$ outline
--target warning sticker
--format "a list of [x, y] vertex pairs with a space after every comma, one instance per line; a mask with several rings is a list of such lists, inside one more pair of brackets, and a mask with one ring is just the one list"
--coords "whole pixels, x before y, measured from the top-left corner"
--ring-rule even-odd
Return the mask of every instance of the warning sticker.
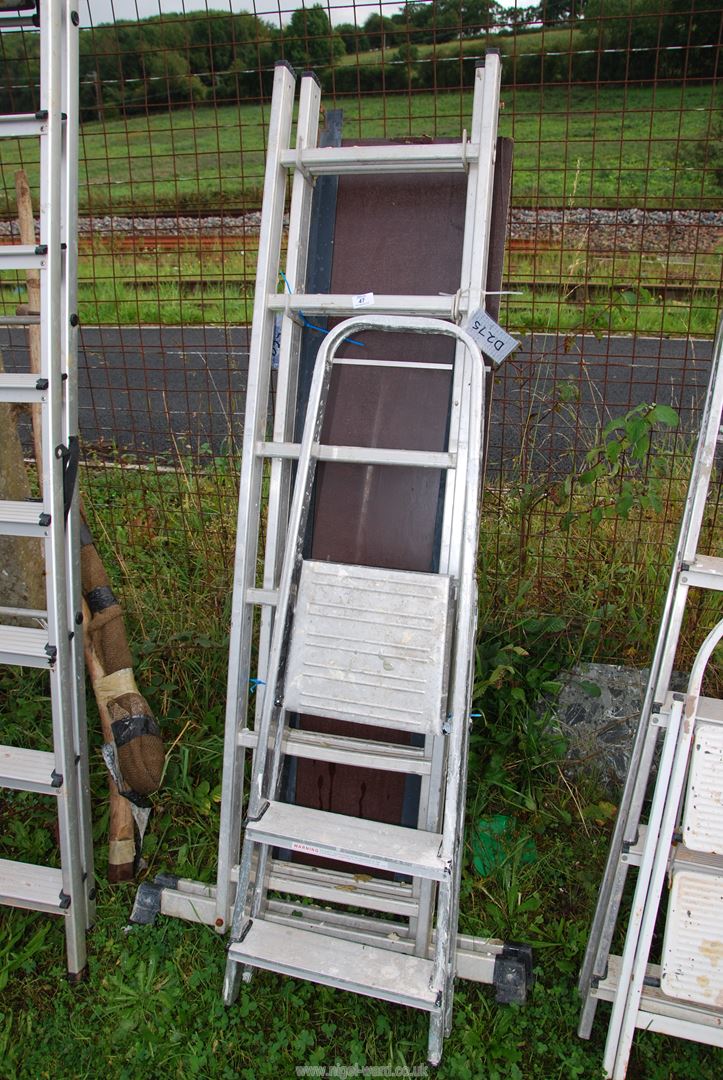
[[519, 346], [520, 342], [509, 334], [490, 317], [481, 307], [470, 318], [464, 328], [475, 340], [484, 354], [498, 365]]

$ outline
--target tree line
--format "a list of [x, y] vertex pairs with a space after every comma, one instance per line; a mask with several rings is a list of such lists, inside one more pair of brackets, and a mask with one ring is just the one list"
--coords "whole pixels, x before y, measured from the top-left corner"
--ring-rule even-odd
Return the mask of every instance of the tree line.
[[[158, 16], [132, 22], [120, 22], [80, 31], [80, 94], [83, 119], [100, 119], [120, 113], [128, 115], [154, 109], [255, 100], [269, 93], [274, 62], [283, 58], [299, 69], [314, 68], [327, 90], [343, 93], [471, 85], [477, 54], [476, 39], [485, 38], [487, 46], [499, 43], [508, 61], [502, 67], [507, 83], [526, 84], [690, 77], [709, 78], [715, 74], [721, 29], [721, 0], [542, 0], [541, 4], [505, 9], [494, 0], [437, 0], [408, 3], [394, 16], [371, 13], [362, 26], [347, 23], [333, 27], [322, 3], [295, 10], [287, 26], [277, 26], [249, 13], [234, 15], [218, 11]], [[3, 34], [1, 43], [0, 110], [5, 113], [35, 110], [38, 75], [37, 34]], [[516, 49], [515, 42], [542, 29], [565, 25], [574, 28], [570, 47], [549, 54], [543, 49]]]

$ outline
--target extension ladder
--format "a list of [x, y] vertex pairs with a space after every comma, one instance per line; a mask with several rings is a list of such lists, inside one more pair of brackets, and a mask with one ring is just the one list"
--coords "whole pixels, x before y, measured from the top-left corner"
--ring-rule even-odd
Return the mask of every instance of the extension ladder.
[[[476, 71], [471, 132], [456, 144], [338, 145], [339, 114], [319, 137], [320, 88], [313, 74], [302, 76], [294, 146], [290, 145], [296, 78], [287, 64], [277, 65], [268, 128], [268, 146], [248, 374], [234, 575], [217, 883], [213, 886], [164, 874], [138, 888], [131, 921], [152, 922], [158, 913], [213, 925], [221, 933], [233, 925], [225, 989], [226, 1001], [234, 997], [241, 968], [264, 967], [419, 1008], [431, 1015], [429, 1057], [438, 1061], [450, 1021], [454, 975], [494, 985], [498, 1001], [523, 1001], [533, 973], [529, 947], [456, 933], [465, 779], [469, 689], [474, 637], [474, 558], [486, 378], [479, 351], [459, 327], [486, 299], [500, 77], [499, 56], [491, 53]], [[390, 185], [412, 173], [458, 173], [464, 184], [461, 266], [453, 294], [376, 294], [328, 291], [323, 272], [317, 276], [317, 292], [305, 290], [320, 250], [332, 247], [328, 194], [341, 176], [391, 176]], [[435, 508], [439, 539], [432, 574], [358, 563], [364, 560], [302, 558], [315, 464], [361, 467], [367, 478], [381, 467], [404, 478], [406, 467], [441, 479]], [[442, 450], [390, 449], [319, 438], [331, 372], [352, 374], [355, 368], [385, 376], [394, 368], [426, 381], [444, 373], [447, 441]], [[293, 802], [292, 781], [305, 766], [403, 780], [416, 794], [412, 828], [314, 809]], [[296, 427], [307, 392], [304, 368], [312, 316], [351, 319], [329, 332], [316, 359], [303, 434]], [[353, 702], [334, 678], [344, 657], [377, 654], [372, 678], [355, 667]], [[240, 861], [245, 758], [252, 751], [250, 814]], [[283, 292], [278, 291], [287, 182], [293, 172]], [[381, 339], [397, 342], [395, 355], [377, 358]], [[355, 335], [376, 335], [359, 359]], [[414, 641], [397, 641], [404, 612]], [[323, 716], [327, 731], [295, 721], [301, 713], [305, 720]], [[331, 681], [315, 679], [320, 656]], [[339, 607], [360, 617], [338, 622]], [[353, 287], [361, 276], [352, 257]]]
[[[723, 634], [721, 620], [702, 644], [693, 665], [685, 694], [672, 691], [670, 682], [689, 589], [723, 590], [723, 557], [698, 554], [699, 539], [720, 435], [723, 404], [723, 323], [716, 339], [702, 423], [660, 628], [630, 764], [579, 983], [583, 1006], [578, 1034], [589, 1038], [597, 1004], [601, 1000], [613, 1002], [604, 1060], [607, 1075], [619, 1080], [625, 1076], [635, 1028], [639, 1027], [723, 1047], [723, 966], [720, 962], [723, 933], [723, 821], [720, 798], [723, 781], [723, 701], [700, 696], [704, 671]], [[639, 868], [622, 957], [609, 955], [628, 868]], [[660, 965], [648, 963], [666, 873], [671, 881]], [[660, 731], [665, 733], [646, 824], [640, 822]]]
[[83, 677], [79, 561], [79, 523], [75, 484], [78, 460], [76, 342], [78, 78], [78, 17], [69, 0], [42, 0], [37, 15], [29, 13], [37, 4], [2, 0], [0, 29], [38, 28], [40, 37], [40, 110], [35, 114], [0, 117], [0, 138], [38, 138], [40, 157], [40, 244], [0, 246], [0, 270], [35, 270], [40, 277], [40, 312], [0, 318], [7, 327], [39, 325], [40, 371], [0, 374], [0, 401], [39, 406], [42, 422], [42, 461], [38, 463], [38, 479], [42, 478], [42, 500], [0, 503], [0, 534], [41, 540], [43, 548], [48, 610], [0, 609], [0, 664], [39, 668], [49, 671], [52, 721], [52, 751], [0, 745], [0, 787], [54, 797], [57, 805], [60, 868], [0, 859], [0, 904], [63, 915], [65, 922], [69, 977], [81, 978], [86, 966], [86, 932], [94, 918], [94, 883]]
[[[241, 967], [262, 967], [422, 1009], [431, 1014], [429, 1058], [438, 1062], [451, 1019], [470, 683], [476, 607], [474, 589], [484, 375], [477, 347], [452, 323], [480, 307], [483, 301], [499, 88], [499, 59], [492, 55], [477, 73], [471, 139], [460, 144], [317, 148], [320, 90], [313, 76], [302, 77], [295, 149], [288, 149], [295, 79], [284, 65], [275, 72], [243, 449], [230, 664], [216, 924], [226, 926], [233, 885], [237, 885], [224, 993], [228, 1004], [236, 995]], [[304, 293], [313, 178], [330, 174], [466, 170], [468, 172], [467, 216], [460, 288], [458, 296], [374, 296], [374, 316], [353, 318], [368, 296]], [[335, 357], [344, 339], [372, 329], [450, 335], [456, 340], [449, 446], [444, 453], [323, 445], [318, 442], [333, 363], [372, 365], [386, 362]], [[443, 469], [447, 477], [438, 575], [327, 563], [301, 558], [316, 461]], [[297, 756], [409, 773], [422, 778], [417, 830], [289, 804], [280, 798], [281, 776]], [[311, 316], [349, 316], [326, 337], [318, 353], [301, 445], [292, 440], [301, 320]], [[414, 733], [416, 746], [298, 730], [287, 723], [288, 715], [302, 713]], [[265, 440], [269, 363], [276, 316], [282, 316], [273, 439]], [[285, 282], [294, 291], [276, 292], [286, 172], [294, 168]], [[261, 605], [256, 724], [246, 721], [254, 605]], [[258, 509], [267, 460], [271, 459], [263, 579], [256, 576]], [[238, 865], [242, 797], [243, 749], [254, 749], [243, 855]], [[271, 857], [275, 848], [334, 861], [341, 869]], [[336, 902], [336, 913], [278, 896]], [[298, 463], [290, 511], [291, 462]]]

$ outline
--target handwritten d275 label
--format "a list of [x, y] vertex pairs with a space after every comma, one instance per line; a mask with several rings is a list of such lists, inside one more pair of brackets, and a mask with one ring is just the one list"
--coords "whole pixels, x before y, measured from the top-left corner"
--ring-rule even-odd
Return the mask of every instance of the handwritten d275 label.
[[477, 343], [484, 354], [498, 364], [519, 346], [520, 342], [509, 334], [492, 319], [481, 307], [469, 319], [464, 328]]

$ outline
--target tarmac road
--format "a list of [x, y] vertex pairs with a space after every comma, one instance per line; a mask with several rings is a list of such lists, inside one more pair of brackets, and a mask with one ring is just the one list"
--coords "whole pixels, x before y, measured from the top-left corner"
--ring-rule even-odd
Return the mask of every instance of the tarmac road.
[[[241, 442], [248, 361], [248, 328], [158, 327], [88, 327], [82, 329], [79, 365], [81, 434], [86, 448], [136, 455], [139, 461], [223, 453], [232, 441]], [[496, 375], [490, 433], [490, 470], [496, 471], [504, 461], [508, 466], [523, 454], [534, 469], [569, 467], [569, 451], [581, 452], [589, 446], [599, 425], [644, 401], [669, 403], [681, 413], [681, 430], [695, 432], [697, 410], [707, 384], [712, 342], [703, 340], [620, 337], [598, 340], [592, 336], [533, 335], [524, 339], [520, 348], [503, 365]], [[7, 370], [27, 370], [23, 330], [0, 327], [0, 351]]]

